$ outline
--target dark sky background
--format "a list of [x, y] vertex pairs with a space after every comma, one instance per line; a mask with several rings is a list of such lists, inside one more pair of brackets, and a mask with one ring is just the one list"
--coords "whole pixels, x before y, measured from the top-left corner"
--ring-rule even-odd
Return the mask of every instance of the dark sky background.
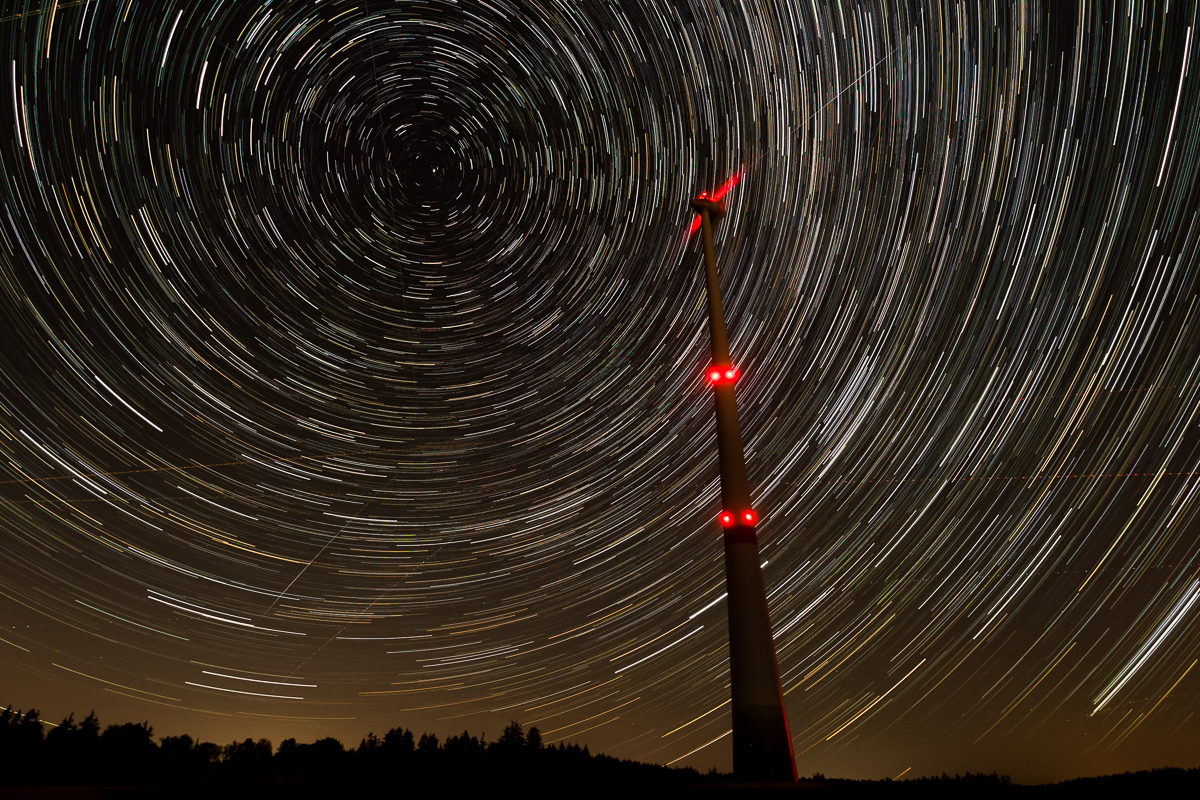
[[776, 643], [799, 771], [854, 778], [997, 770], [1023, 782], [1200, 762], [1200, 274], [1198, 3], [1058, 3], [728, 2], [223, 2], [6, 0], [0, 19], [0, 319], [0, 701], [57, 719], [95, 709], [104, 724], [149, 719], [158, 735], [358, 740], [391, 728], [496, 736], [511, 718], [621, 758], [731, 768], [723, 563], [703, 288], [688, 199], [744, 172], [716, 234]]

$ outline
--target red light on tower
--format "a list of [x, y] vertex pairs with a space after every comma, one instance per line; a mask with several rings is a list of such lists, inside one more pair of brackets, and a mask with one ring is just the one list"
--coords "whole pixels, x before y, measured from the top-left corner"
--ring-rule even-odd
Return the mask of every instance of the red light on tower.
[[732, 527], [737, 521], [751, 526], [755, 525], [758, 519], [757, 514], [753, 509], [747, 509], [742, 512], [739, 517], [728, 511], [722, 511], [719, 517], [722, 526], [726, 528]]
[[708, 382], [714, 386], [723, 383], [733, 383], [740, 377], [740, 370], [735, 366], [730, 365], [723, 367], [711, 367], [707, 374]]

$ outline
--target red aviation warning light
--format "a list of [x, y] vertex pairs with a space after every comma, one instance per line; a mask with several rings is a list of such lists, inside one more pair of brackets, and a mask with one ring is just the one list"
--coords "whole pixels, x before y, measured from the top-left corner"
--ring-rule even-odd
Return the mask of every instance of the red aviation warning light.
[[724, 366], [716, 366], [712, 367], [708, 370], [707, 377], [709, 383], [715, 386], [722, 383], [734, 383], [740, 376], [740, 371], [736, 366], [730, 365]]
[[757, 514], [753, 509], [747, 509], [741, 512], [740, 516], [735, 516], [731, 511], [723, 511], [719, 516], [719, 520], [724, 528], [728, 528], [732, 527], [737, 523], [752, 526], [756, 524], [758, 519]]
[[[699, 195], [699, 199], [707, 199], [716, 202], [720, 202], [725, 195], [741, 181], [742, 173], [740, 170], [728, 179], [728, 180], [722, 187], [715, 192], [710, 197], [707, 192], [703, 192]], [[694, 219], [689, 231], [689, 236], [696, 233], [699, 229], [701, 225], [701, 218], [698, 213]]]

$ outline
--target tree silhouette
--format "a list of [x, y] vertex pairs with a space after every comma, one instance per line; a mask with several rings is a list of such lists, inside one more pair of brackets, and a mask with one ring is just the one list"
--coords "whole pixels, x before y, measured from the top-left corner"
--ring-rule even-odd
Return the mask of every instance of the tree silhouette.
[[411, 756], [415, 748], [415, 742], [412, 730], [397, 728], [390, 729], [385, 735], [381, 744], [388, 759], [402, 758], [406, 756]]
[[76, 722], [73, 713], [47, 732], [43, 748], [42, 759], [47, 768], [53, 775], [56, 782], [64, 784], [75, 784], [93, 780], [100, 763], [100, 723], [93, 710], [82, 722]]
[[108, 725], [100, 737], [101, 774], [110, 782], [122, 782], [122, 778], [138, 783], [143, 783], [153, 779], [156, 771], [158, 751], [153, 738], [153, 728], [148, 722]]
[[525, 744], [525, 737], [523, 728], [518, 721], [513, 720], [504, 729], [499, 740], [495, 743], [498, 750], [512, 752], [516, 752], [523, 748]]
[[429, 757], [436, 755], [439, 749], [439, 740], [435, 734], [422, 734], [418, 743], [417, 751], [424, 756]]
[[456, 763], [478, 763], [486, 754], [486, 746], [480, 737], [472, 737], [465, 729], [460, 735], [448, 738], [443, 746], [443, 750], [449, 759]]
[[37, 776], [30, 773], [35, 767], [43, 746], [43, 732], [38, 710], [32, 709], [28, 712], [14, 711], [11, 706], [0, 712], [0, 753], [4, 753], [3, 761], [9, 764], [8, 770], [15, 770], [20, 781], [36, 780]]
[[191, 772], [199, 765], [195, 763], [196, 755], [195, 742], [188, 734], [175, 737], [165, 737], [160, 740], [159, 749], [159, 759], [162, 769], [167, 773], [174, 773]]
[[37, 710], [24, 712], [10, 708], [0, 709], [0, 785], [33, 784], [153, 785], [164, 787], [208, 787], [209, 793], [219, 787], [310, 784], [324, 794], [332, 790], [391, 791], [402, 785], [406, 791], [431, 791], [451, 786], [489, 790], [508, 785], [549, 788], [614, 786], [621, 785], [684, 787], [698, 779], [697, 773], [590, 755], [586, 746], [561, 744], [546, 747], [536, 726], [526, 732], [518, 721], [512, 720], [495, 743], [465, 731], [440, 742], [436, 734], [424, 733], [417, 740], [409, 728], [393, 727], [381, 738], [369, 732], [355, 749], [347, 751], [338, 739], [326, 738], [300, 745], [293, 737], [283, 741], [276, 752], [268, 739], [234, 741], [224, 746], [197, 741], [187, 734], [163, 737], [156, 745], [150, 722], [109, 725], [102, 730], [94, 712], [78, 723], [72, 714], [44, 735]]
[[222, 759], [233, 771], [252, 773], [265, 771], [271, 767], [273, 748], [270, 740], [262, 739], [256, 742], [248, 738], [241, 742], [233, 742], [223, 748]]

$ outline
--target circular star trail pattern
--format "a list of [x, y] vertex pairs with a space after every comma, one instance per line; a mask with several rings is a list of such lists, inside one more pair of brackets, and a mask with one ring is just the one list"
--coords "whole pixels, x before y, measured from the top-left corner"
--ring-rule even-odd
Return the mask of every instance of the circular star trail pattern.
[[337, 735], [352, 744], [368, 730], [497, 731], [511, 718], [620, 757], [730, 768], [724, 581], [703, 291], [688, 199], [741, 173], [716, 237], [778, 656], [800, 771], [871, 776], [969, 767], [1043, 778], [1194, 761], [1200, 632], [1200, 309], [1197, 305], [1197, 5], [872, 3], [198, 2], [13, 3], [0, 21], [3, 220], [0, 597], [5, 702], [37, 704], [47, 717], [96, 706], [108, 722], [142, 717], [210, 739]]

